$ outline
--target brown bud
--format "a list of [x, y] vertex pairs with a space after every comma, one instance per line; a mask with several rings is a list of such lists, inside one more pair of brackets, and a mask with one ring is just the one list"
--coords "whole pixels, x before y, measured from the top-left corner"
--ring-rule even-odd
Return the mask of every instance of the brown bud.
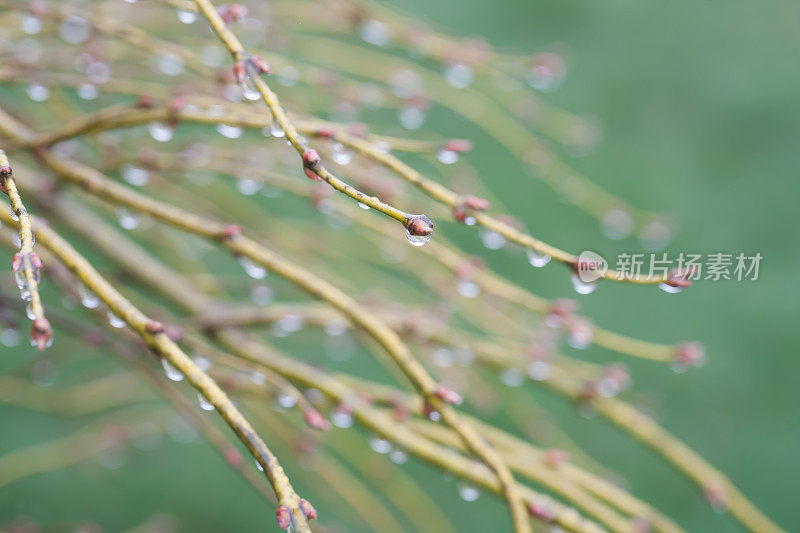
[[52, 338], [52, 330], [48, 320], [44, 317], [37, 317], [33, 322], [30, 334], [31, 342], [40, 350], [44, 350], [51, 344]]
[[705, 351], [703, 345], [696, 342], [685, 342], [678, 346], [675, 354], [674, 361], [677, 364], [684, 367], [701, 366], [705, 360]]
[[553, 448], [545, 451], [542, 458], [543, 462], [548, 466], [552, 468], [556, 468], [570, 460], [570, 454], [564, 450]]
[[20, 270], [22, 266], [22, 254], [18, 252], [19, 253], [15, 253], [12, 259], [12, 271], [16, 273], [16, 272], [21, 271]]
[[692, 285], [691, 278], [697, 274], [697, 267], [692, 267], [687, 269], [674, 269], [670, 270], [667, 281], [663, 282], [667, 285], [678, 288], [684, 288]]
[[149, 334], [154, 335], [163, 333], [165, 329], [163, 323], [153, 320], [148, 321], [145, 326], [145, 331]]
[[317, 511], [311, 504], [311, 503], [304, 499], [300, 499], [299, 504], [300, 508], [309, 519], [317, 519], [318, 515]]
[[136, 103], [137, 108], [147, 109], [152, 108], [154, 104], [154, 100], [152, 96], [148, 94], [143, 94], [139, 96], [139, 97]]
[[432, 222], [424, 215], [416, 215], [407, 219], [405, 226], [409, 233], [414, 236], [427, 236], [432, 234], [434, 227]]
[[545, 522], [552, 522], [555, 518], [555, 513], [551, 506], [544, 502], [535, 501], [528, 504], [528, 512], [532, 517]]
[[285, 530], [289, 528], [291, 524], [291, 511], [289, 507], [285, 505], [282, 505], [277, 508], [276, 513], [277, 521], [280, 528]]
[[243, 458], [241, 453], [235, 448], [230, 447], [225, 450], [224, 455], [226, 462], [233, 467], [238, 468], [243, 465]]
[[311, 168], [315, 167], [320, 164], [321, 159], [317, 151], [313, 149], [308, 149], [303, 153], [302, 158], [304, 164], [307, 168]]
[[452, 404], [460, 405], [463, 401], [462, 397], [456, 392], [448, 387], [441, 384], [437, 386], [435, 393], [438, 398], [447, 403]]
[[473, 145], [472, 141], [465, 139], [452, 139], [447, 141], [442, 145], [442, 149], [458, 153], [463, 153], [472, 150]]
[[43, 264], [41, 259], [36, 252], [30, 252], [29, 257], [31, 264], [34, 269], [38, 269], [42, 268]]
[[220, 232], [219, 237], [222, 239], [231, 239], [237, 237], [241, 235], [241, 228], [237, 225], [231, 224], [224, 226]]
[[331, 424], [317, 409], [309, 408], [304, 412], [304, 419], [309, 427], [322, 431], [329, 431], [331, 428]]
[[254, 68], [260, 73], [267, 74], [271, 74], [271, 68], [269, 64], [261, 58], [257, 56], [251, 56], [250, 61]]
[[470, 209], [477, 211], [484, 211], [490, 208], [490, 202], [483, 198], [471, 195], [467, 195], [462, 198], [462, 205]]
[[246, 78], [246, 66], [244, 61], [239, 60], [234, 63], [233, 70], [234, 77], [237, 83], [243, 84]]

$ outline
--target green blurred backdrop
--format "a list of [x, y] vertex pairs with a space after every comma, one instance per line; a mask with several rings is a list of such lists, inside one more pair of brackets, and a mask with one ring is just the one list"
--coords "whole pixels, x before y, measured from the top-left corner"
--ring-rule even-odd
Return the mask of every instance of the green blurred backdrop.
[[[394, 3], [463, 36], [481, 34], [499, 48], [531, 53], [556, 45], [567, 57], [569, 72], [563, 89], [545, 98], [572, 111], [596, 115], [604, 125], [605, 141], [588, 156], [571, 162], [588, 177], [637, 206], [671, 212], [681, 225], [669, 251], [761, 253], [764, 257], [758, 282], [700, 283], [678, 295], [617, 284], [603, 283], [594, 294], [581, 298], [583, 310], [602, 325], [646, 339], [665, 341], [698, 339], [707, 346], [710, 362], [681, 376], [660, 365], [630, 362], [635, 381], [634, 396], [650, 406], [664, 424], [720, 468], [762, 509], [790, 531], [800, 523], [796, 492], [800, 473], [800, 422], [797, 380], [800, 368], [795, 326], [800, 314], [797, 272], [800, 262], [797, 224], [800, 156], [800, 67], [800, 5], [796, 2], [673, 2], [667, 3], [498, 0], [489, 3], [475, 0], [405, 1]], [[273, 514], [204, 443], [181, 445], [166, 439], [155, 454], [133, 454], [119, 471], [83, 466], [28, 479], [0, 491], [0, 521], [23, 513], [50, 522], [93, 519], [110, 531], [124, 530], [159, 512], [175, 513], [182, 531], [259, 531], [275, 529]], [[606, 255], [640, 249], [636, 240], [607, 241], [594, 220], [560, 201], [551, 190], [523, 175], [502, 150], [478, 131], [467, 131], [450, 116], [434, 114], [427, 125], [445, 135], [470, 136], [478, 142], [472, 161], [512, 213], [523, 219], [534, 234], [567, 250], [594, 249]], [[714, 514], [695, 488], [636, 443], [600, 421], [577, 418], [564, 403], [541, 397], [563, 420], [563, 427], [590, 452], [622, 473], [635, 493], [656, 504], [690, 531], [738, 531], [732, 519]], [[428, 487], [462, 531], [507, 531], [508, 519], [500, 502], [485, 494], [475, 503], [461, 502], [451, 481], [421, 464], [404, 467]], [[61, 434], [76, 423], [0, 406], [0, 453], [36, 440]], [[488, 251], [491, 266], [546, 296], [572, 296], [564, 269], [536, 270]], [[313, 484], [307, 477], [296, 484], [313, 495], [326, 523], [336, 524], [337, 512], [323, 495], [336, 489]], [[480, 249], [474, 234], [456, 236], [470, 250]], [[608, 359], [595, 348], [582, 356]], [[15, 349], [10, 358], [18, 362], [28, 356]], [[340, 531], [361, 531], [354, 525]]]

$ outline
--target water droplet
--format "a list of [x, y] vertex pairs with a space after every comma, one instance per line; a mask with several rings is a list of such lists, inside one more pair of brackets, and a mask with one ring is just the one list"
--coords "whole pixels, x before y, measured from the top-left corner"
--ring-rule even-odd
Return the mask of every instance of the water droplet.
[[197, 19], [197, 15], [195, 12], [184, 10], [177, 10], [177, 16], [179, 21], [184, 24], [190, 24], [194, 23]]
[[550, 365], [543, 361], [532, 361], [528, 366], [528, 374], [531, 379], [535, 381], [544, 381], [549, 377], [550, 373]]
[[212, 367], [212, 361], [205, 357], [198, 355], [191, 358], [195, 364], [201, 371], [206, 372]]
[[124, 165], [121, 170], [121, 176], [129, 184], [140, 187], [146, 185], [149, 181], [149, 175], [148, 171], [142, 168], [129, 165]]
[[79, 284], [78, 289], [79, 295], [83, 306], [89, 309], [94, 309], [98, 307], [100, 300], [96, 294], [94, 293], [83, 284]]
[[359, 202], [358, 201], [358, 205], [361, 209], [365, 210], [369, 210], [370, 208], [369, 206], [363, 203]]
[[269, 131], [271, 136], [277, 138], [282, 138], [285, 136], [285, 132], [280, 126], [276, 120], [273, 120], [270, 126], [270, 130]]
[[92, 84], [83, 84], [78, 87], [77, 92], [79, 97], [85, 100], [93, 100], [97, 98], [99, 92], [96, 86]]
[[243, 97], [247, 100], [252, 101], [260, 100], [261, 96], [254, 79], [260, 75], [249, 60], [245, 64], [245, 73], [244, 78], [240, 85]]
[[123, 327], [126, 325], [125, 321], [116, 315], [110, 310], [107, 313], [107, 318], [110, 326], [118, 329]]
[[91, 27], [85, 19], [74, 15], [71, 15], [62, 20], [59, 26], [59, 36], [66, 42], [72, 44], [76, 44], [84, 42], [89, 38], [91, 31]]
[[158, 57], [157, 65], [159, 70], [164, 74], [170, 76], [176, 76], [181, 74], [184, 68], [183, 61], [181, 58], [174, 54], [168, 53]]
[[266, 268], [254, 262], [246, 256], [241, 256], [237, 259], [245, 271], [247, 275], [254, 279], [262, 279], [266, 277], [268, 272]]
[[346, 410], [339, 409], [333, 412], [331, 416], [331, 421], [334, 426], [345, 429], [351, 427], [353, 424], [353, 417], [351, 413]]
[[629, 236], [633, 228], [633, 220], [631, 216], [627, 211], [620, 209], [613, 209], [606, 212], [601, 219], [601, 225], [603, 233], [610, 239], [618, 240]]
[[203, 393], [198, 393], [197, 397], [201, 409], [205, 411], [211, 411], [215, 409], [214, 405], [206, 399], [207, 398], [201, 394]]
[[34, 312], [31, 304], [26, 305], [26, 315], [29, 320], [33, 320], [36, 319], [36, 315]]
[[543, 267], [551, 261], [551, 257], [548, 255], [542, 255], [532, 250], [527, 250], [527, 255], [529, 263], [533, 266], [539, 268]]
[[124, 229], [129, 230], [133, 230], [140, 226], [141, 219], [140, 213], [128, 211], [125, 207], [118, 206], [116, 209], [119, 225]]
[[579, 278], [576, 274], [572, 274], [571, 279], [575, 292], [582, 295], [586, 295], [592, 293], [596, 288], [598, 282], [585, 282]]
[[444, 164], [453, 164], [457, 162], [459, 157], [459, 153], [453, 150], [442, 149], [437, 152], [437, 157], [438, 161]]
[[228, 125], [223, 123], [220, 123], [215, 126], [216, 131], [226, 138], [232, 139], [236, 139], [242, 136], [243, 131], [242, 128], [235, 126]]
[[501, 248], [505, 245], [506, 241], [504, 237], [500, 234], [496, 232], [488, 230], [480, 231], [480, 237], [483, 244], [487, 249], [492, 250], [497, 250]]
[[339, 143], [335, 143], [332, 147], [332, 158], [334, 162], [340, 165], [346, 165], [350, 163], [353, 158], [353, 154], [349, 150], [345, 149], [343, 145]]
[[13, 208], [10, 212], [10, 216], [13, 221], [18, 222], [19, 222], [19, 216], [16, 210], [14, 209]]
[[36, 84], [30, 84], [26, 90], [27, 94], [30, 99], [36, 102], [41, 102], [46, 101], [49, 97], [50, 92], [48, 88], [42, 85]]
[[0, 344], [1, 344], [7, 347], [14, 347], [18, 345], [20, 341], [20, 336], [17, 330], [10, 328], [5, 328], [0, 333]]
[[348, 327], [347, 322], [342, 319], [338, 318], [334, 318], [329, 320], [324, 324], [323, 328], [326, 335], [331, 336], [338, 336], [342, 335], [346, 332]]
[[288, 394], [281, 394], [277, 396], [276, 401], [277, 405], [284, 409], [290, 409], [296, 405], [296, 400], [295, 396]]
[[478, 296], [481, 291], [480, 286], [476, 283], [471, 281], [463, 280], [458, 282], [457, 286], [457, 290], [459, 294], [463, 297], [468, 298], [474, 298]]
[[391, 37], [390, 29], [388, 25], [382, 22], [373, 19], [369, 19], [362, 22], [358, 28], [358, 33], [362, 40], [370, 44], [378, 46], [384, 46], [388, 45]]
[[37, 34], [41, 31], [42, 25], [42, 20], [38, 17], [31, 15], [26, 15], [23, 19], [21, 23], [21, 28], [23, 32], [29, 35], [33, 35]]
[[415, 107], [407, 107], [402, 109], [398, 113], [398, 119], [402, 127], [406, 129], [413, 130], [421, 128], [425, 122], [426, 115], [424, 111]]
[[525, 375], [518, 369], [513, 367], [509, 367], [502, 370], [500, 375], [500, 379], [503, 384], [509, 387], [518, 387], [522, 386], [525, 380]]
[[398, 449], [393, 449], [389, 455], [389, 459], [395, 464], [401, 465], [406, 463], [408, 459], [407, 453], [402, 450]]
[[273, 301], [273, 291], [271, 287], [267, 285], [255, 285], [251, 290], [251, 297], [253, 301], [256, 305], [265, 306], [269, 304]]
[[445, 74], [445, 79], [453, 88], [460, 89], [468, 87], [472, 82], [474, 77], [471, 69], [467, 66], [463, 64], [453, 64], [446, 69]]
[[170, 380], [176, 382], [184, 381], [184, 377], [183, 373], [169, 363], [169, 362], [166, 358], [162, 358], [161, 362], [166, 376]]
[[407, 230], [409, 229], [404, 229], [407, 241], [413, 246], [417, 247], [422, 246], [430, 241], [432, 236], [432, 233], [428, 235], [421, 235], [419, 236], [413, 235]]
[[480, 491], [474, 486], [466, 483], [460, 483], [458, 486], [458, 491], [459, 495], [464, 501], [468, 502], [472, 502], [478, 499], [480, 495]]
[[678, 287], [670, 285], [666, 283], [661, 283], [658, 285], [660, 289], [668, 293], [674, 294], [682, 291], [684, 287]]
[[381, 438], [376, 436], [372, 436], [369, 441], [369, 444], [372, 450], [380, 454], [388, 454], [392, 449], [392, 445], [390, 441]]
[[150, 134], [153, 139], [159, 142], [168, 142], [173, 138], [175, 129], [164, 123], [158, 122], [153, 123], [148, 124], [148, 130]]
[[257, 193], [263, 186], [263, 182], [252, 178], [241, 178], [237, 180], [236, 185], [237, 190], [242, 194], [246, 196], [251, 196]]
[[258, 470], [262, 472], [264, 471], [264, 468], [256, 458], [255, 463], [255, 464]]

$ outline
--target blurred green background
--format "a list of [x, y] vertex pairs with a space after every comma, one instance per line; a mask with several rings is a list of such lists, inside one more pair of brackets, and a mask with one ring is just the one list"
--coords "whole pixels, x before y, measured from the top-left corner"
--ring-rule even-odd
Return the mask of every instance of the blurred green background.
[[[555, 47], [566, 54], [569, 70], [564, 87], [545, 98], [574, 112], [597, 115], [604, 127], [605, 141], [586, 157], [569, 161], [591, 179], [637, 206], [672, 213], [681, 226], [669, 252], [760, 252], [764, 257], [759, 281], [700, 283], [676, 296], [645, 288], [607, 283], [581, 299], [582, 309], [603, 326], [655, 341], [698, 340], [706, 345], [710, 359], [706, 366], [680, 375], [660, 365], [628, 361], [635, 379], [634, 395], [652, 408], [664, 425], [724, 471], [754, 503], [790, 531], [800, 522], [796, 493], [799, 473], [800, 418], [797, 377], [800, 373], [796, 327], [800, 312], [797, 270], [800, 265], [798, 230], [800, 111], [796, 98], [800, 89], [800, 4], [793, 2], [672, 2], [668, 3], [544, 1], [405, 0], [394, 4], [463, 36], [482, 35], [498, 48], [525, 53]], [[155, 513], [174, 513], [182, 531], [250, 531], [275, 529], [273, 514], [204, 443], [182, 445], [166, 439], [155, 454], [132, 454], [120, 471], [84, 466], [31, 478], [0, 490], [0, 521], [23, 513], [48, 522], [93, 519], [112, 532], [130, 528]], [[559, 200], [555, 192], [521, 174], [519, 164], [506, 158], [503, 150], [479, 131], [466, 131], [452, 116], [434, 114], [426, 125], [444, 135], [473, 137], [478, 144], [470, 159], [512, 213], [524, 220], [534, 235], [568, 250], [593, 249], [609, 257], [620, 251], [639, 251], [636, 240], [607, 241], [594, 220]], [[576, 417], [569, 407], [543, 393], [540, 398], [559, 415], [563, 427], [596, 458], [616, 468], [629, 482], [633, 492], [656, 505], [690, 531], [739, 531], [731, 518], [715, 514], [694, 487], [631, 439], [600, 421]], [[460, 501], [453, 482], [423, 465], [413, 463], [403, 467], [427, 487], [461, 531], [507, 531], [508, 520], [501, 502], [485, 494], [475, 504]], [[48, 436], [60, 435], [75, 423], [0, 405], [0, 453]], [[486, 252], [493, 267], [545, 296], [572, 296], [571, 286], [562, 269], [534, 270], [499, 253]], [[304, 477], [295, 484], [317, 504], [324, 522], [336, 523], [338, 511], [324, 494], [336, 490]], [[468, 249], [480, 249], [475, 234], [456, 235]], [[597, 347], [581, 356], [608, 359]], [[8, 360], [22, 361], [27, 355], [16, 349]], [[339, 531], [364, 531], [353, 524]]]

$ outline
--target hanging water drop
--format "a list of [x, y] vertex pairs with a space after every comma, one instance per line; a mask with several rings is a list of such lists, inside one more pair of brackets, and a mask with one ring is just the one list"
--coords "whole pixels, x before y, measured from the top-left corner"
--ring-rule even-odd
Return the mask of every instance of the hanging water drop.
[[372, 450], [378, 453], [383, 455], [389, 453], [392, 449], [392, 445], [390, 441], [381, 438], [376, 436], [374, 436], [369, 440], [369, 444]]
[[453, 164], [457, 162], [459, 157], [459, 153], [453, 150], [443, 149], [437, 152], [437, 157], [438, 161], [444, 164]]
[[177, 382], [183, 381], [185, 377], [182, 372], [170, 364], [166, 358], [162, 358], [161, 363], [167, 378], [172, 381]]
[[42, 85], [36, 84], [30, 84], [26, 90], [27, 94], [30, 99], [36, 102], [41, 102], [46, 101], [49, 97], [50, 92], [48, 88]]
[[277, 396], [276, 401], [277, 405], [284, 409], [290, 409], [296, 405], [296, 399], [294, 395], [288, 394], [281, 394]]
[[665, 283], [661, 283], [658, 285], [660, 289], [668, 293], [673, 294], [681, 292], [683, 289], [683, 287], [675, 286]]
[[363, 203], [359, 202], [358, 201], [358, 205], [361, 209], [365, 210], [369, 210], [370, 208], [369, 206]]
[[31, 304], [26, 305], [26, 315], [29, 320], [33, 320], [36, 319], [36, 315], [34, 312]]
[[545, 254], [543, 255], [536, 252], [532, 250], [527, 250], [527, 255], [529, 264], [537, 268], [541, 268], [548, 264], [551, 260], [550, 256]]
[[445, 78], [449, 85], [457, 89], [467, 88], [472, 82], [474, 77], [471, 69], [467, 66], [463, 64], [453, 64], [446, 69], [445, 74]]
[[389, 458], [394, 464], [401, 465], [406, 463], [408, 459], [407, 453], [402, 450], [398, 449], [394, 449], [389, 453]]
[[258, 470], [262, 472], [264, 471], [264, 468], [256, 458], [255, 460], [255, 464]]
[[85, 100], [93, 100], [97, 98], [99, 92], [96, 86], [92, 84], [83, 84], [78, 87], [77, 91], [77, 95], [81, 98]]
[[100, 300], [96, 294], [81, 283], [78, 288], [79, 295], [83, 306], [89, 309], [94, 309], [98, 307]]
[[574, 289], [578, 294], [585, 295], [592, 293], [596, 289], [597, 283], [596, 281], [592, 282], [584, 282], [577, 274], [572, 274], [571, 279]]
[[202, 393], [198, 393], [197, 397], [201, 409], [205, 411], [211, 411], [215, 409], [214, 405], [208, 401]]
[[351, 413], [347, 410], [341, 409], [337, 409], [331, 416], [331, 421], [333, 425], [339, 428], [345, 429], [351, 427], [353, 424], [353, 417]]
[[37, 34], [41, 31], [42, 25], [42, 21], [39, 17], [32, 15], [26, 15], [23, 19], [21, 23], [21, 28], [23, 32], [29, 35], [33, 35]]
[[270, 128], [270, 136], [278, 138], [282, 138], [286, 135], [284, 131], [277, 122], [274, 118]]
[[149, 181], [149, 175], [148, 171], [142, 168], [129, 165], [124, 165], [121, 170], [121, 176], [129, 184], [140, 187], [146, 185]]
[[460, 280], [457, 285], [457, 290], [460, 295], [465, 298], [475, 298], [480, 294], [481, 290], [479, 285], [472, 281], [464, 280]]
[[256, 101], [260, 99], [261, 95], [256, 85], [255, 80], [260, 74], [250, 60], [245, 62], [245, 70], [244, 77], [239, 85], [242, 91], [243, 97], [247, 100], [252, 101]]
[[127, 230], [133, 230], [140, 226], [141, 218], [139, 213], [129, 211], [125, 208], [120, 206], [115, 209], [120, 227]]
[[195, 12], [184, 10], [177, 10], [177, 16], [179, 21], [184, 24], [190, 24], [194, 23], [197, 19], [197, 15]]
[[504, 237], [500, 234], [496, 232], [487, 230], [480, 232], [480, 237], [483, 244], [487, 249], [492, 250], [497, 250], [503, 247], [506, 241]]
[[223, 123], [220, 123], [215, 126], [216, 131], [226, 138], [232, 139], [236, 139], [242, 136], [243, 131], [242, 128], [235, 126], [228, 125]]
[[432, 234], [424, 235], [412, 235], [406, 227], [405, 232], [407, 241], [413, 246], [417, 247], [422, 246], [429, 242], [431, 240]]
[[332, 146], [333, 153], [332, 157], [335, 163], [343, 166], [348, 164], [353, 160], [353, 155], [350, 151], [345, 149], [341, 143], [337, 143]]
[[121, 328], [125, 326], [125, 321], [116, 315], [109, 309], [107, 313], [107, 318], [110, 326], [117, 329]]
[[262, 279], [266, 277], [267, 273], [267, 269], [260, 265], [254, 262], [250, 259], [244, 256], [241, 256], [237, 259], [245, 271], [247, 275], [254, 279]]
[[168, 142], [173, 138], [175, 129], [164, 123], [158, 122], [154, 122], [149, 124], [148, 125], [148, 130], [150, 134], [153, 139], [159, 142]]
[[72, 44], [76, 44], [84, 42], [89, 38], [91, 31], [91, 27], [85, 19], [74, 15], [72, 15], [65, 18], [61, 23], [58, 30], [61, 38], [66, 42]]
[[478, 499], [480, 495], [480, 491], [474, 486], [466, 483], [460, 483], [458, 486], [458, 491], [459, 495], [464, 501], [468, 502], [472, 502]]

